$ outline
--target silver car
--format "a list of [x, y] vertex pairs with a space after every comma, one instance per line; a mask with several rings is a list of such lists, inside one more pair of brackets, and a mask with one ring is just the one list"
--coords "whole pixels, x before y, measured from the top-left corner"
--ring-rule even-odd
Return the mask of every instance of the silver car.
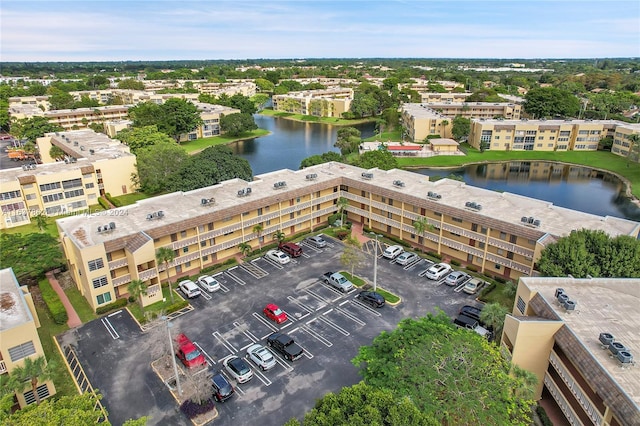
[[322, 248], [326, 247], [327, 243], [321, 235], [316, 235], [318, 236], [313, 236], [306, 238], [306, 241], [311, 245], [317, 248]]
[[449, 274], [445, 279], [445, 284], [449, 285], [450, 286], [457, 286], [467, 281], [470, 277], [469, 275], [461, 271], [454, 271]]
[[251, 360], [255, 364], [262, 370], [264, 371], [268, 370], [272, 368], [276, 365], [276, 361], [274, 356], [268, 349], [263, 346], [259, 344], [254, 344], [247, 349], [247, 355]]
[[219, 290], [220, 288], [220, 283], [214, 278], [208, 275], [205, 275], [198, 278], [197, 283], [203, 288], [209, 292], [213, 292]]
[[231, 356], [222, 362], [228, 374], [232, 377], [239, 383], [246, 383], [253, 377], [253, 373], [250, 368], [247, 364], [243, 359], [236, 356]]
[[404, 252], [398, 256], [395, 261], [397, 264], [405, 266], [413, 263], [417, 261], [418, 261], [419, 257], [416, 253], [408, 252]]

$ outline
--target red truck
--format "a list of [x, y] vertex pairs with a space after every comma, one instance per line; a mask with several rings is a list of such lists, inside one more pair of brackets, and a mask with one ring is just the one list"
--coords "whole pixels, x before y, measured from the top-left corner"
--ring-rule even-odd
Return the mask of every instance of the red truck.
[[181, 361], [185, 367], [190, 368], [198, 367], [200, 366], [205, 367], [207, 364], [205, 357], [196, 346], [185, 334], [181, 333], [176, 338], [176, 342], [177, 346], [176, 355]]

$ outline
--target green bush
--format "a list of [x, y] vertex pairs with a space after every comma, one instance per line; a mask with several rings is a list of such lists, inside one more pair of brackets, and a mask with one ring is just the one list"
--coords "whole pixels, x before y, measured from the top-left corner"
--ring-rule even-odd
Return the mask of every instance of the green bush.
[[53, 319], [56, 324], [65, 324], [68, 320], [68, 314], [58, 295], [52, 287], [47, 278], [39, 282], [39, 285], [43, 299]]
[[453, 259], [450, 261], [451, 265], [458, 267], [462, 264], [457, 260]]
[[384, 236], [388, 239], [399, 245], [403, 246], [404, 247], [411, 247], [411, 245], [409, 243], [394, 236]]
[[475, 272], [479, 271], [478, 270], [478, 268], [476, 266], [472, 265], [467, 265], [466, 268], [468, 271]]
[[536, 412], [538, 415], [541, 421], [544, 426], [553, 426], [553, 423], [549, 418], [544, 408], [540, 405], [539, 404], [536, 408]]
[[190, 304], [185, 300], [180, 300], [171, 305], [167, 307], [166, 308], [166, 313], [169, 314], [177, 311], [184, 308]]
[[120, 309], [124, 307], [128, 304], [128, 302], [126, 298], [121, 298], [111, 303], [97, 308], [96, 310], [96, 314], [100, 315], [113, 311]]
[[333, 226], [335, 223], [340, 217], [341, 216], [337, 213], [333, 214], [328, 216], [328, 221], [329, 225]]
[[506, 279], [501, 276], [496, 275], [494, 278], [496, 282], [503, 284], [507, 283], [506, 282]]
[[106, 199], [112, 204], [116, 207], [120, 207], [122, 206], [122, 202], [112, 197], [110, 193], [106, 193], [105, 196]]
[[489, 285], [485, 286], [484, 290], [483, 288], [479, 296], [479, 299], [482, 299], [485, 295], [489, 293], [494, 290], [497, 284], [492, 282], [490, 282]]
[[442, 255], [436, 252], [431, 251], [427, 253], [428, 255], [429, 256], [437, 259], [440, 260], [442, 259]]
[[349, 231], [344, 230], [340, 230], [335, 233], [336, 237], [340, 240], [345, 240], [350, 233]]
[[98, 202], [105, 210], [109, 210], [111, 207], [107, 201], [101, 197], [98, 198]]
[[234, 256], [233, 258], [228, 259], [221, 263], [213, 265], [207, 267], [202, 269], [200, 274], [199, 275], [203, 274], [207, 274], [211, 272], [216, 270], [225, 268], [227, 266], [231, 266], [237, 264], [237, 261]]

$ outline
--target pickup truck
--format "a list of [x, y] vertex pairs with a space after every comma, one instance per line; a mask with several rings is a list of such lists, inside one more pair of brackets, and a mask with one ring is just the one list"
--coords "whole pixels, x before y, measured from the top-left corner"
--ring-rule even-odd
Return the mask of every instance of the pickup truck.
[[275, 332], [267, 337], [267, 344], [274, 349], [279, 352], [282, 356], [291, 361], [297, 360], [303, 355], [304, 351], [300, 346], [296, 344], [294, 340], [289, 336], [283, 333]]
[[327, 272], [322, 276], [322, 280], [326, 283], [332, 286], [345, 293], [353, 289], [354, 285], [340, 273], [331, 272]]

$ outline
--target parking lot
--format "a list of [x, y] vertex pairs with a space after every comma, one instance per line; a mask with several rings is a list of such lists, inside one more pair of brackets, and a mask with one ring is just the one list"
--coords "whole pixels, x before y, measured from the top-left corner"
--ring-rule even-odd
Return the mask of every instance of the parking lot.
[[[224, 403], [216, 403], [220, 415], [213, 423], [224, 425], [255, 423], [266, 425], [281, 425], [293, 417], [301, 418], [326, 392], [335, 392], [360, 380], [358, 369], [350, 363], [360, 346], [369, 344], [382, 330], [392, 330], [402, 318], [423, 316], [438, 306], [453, 317], [462, 305], [473, 303], [474, 297], [461, 292], [463, 284], [454, 288], [443, 284], [444, 280], [431, 281], [421, 276], [432, 263], [423, 259], [404, 266], [378, 256], [377, 285], [401, 296], [400, 305], [376, 309], [362, 303], [355, 297], [359, 290], [343, 293], [321, 281], [320, 276], [330, 270], [336, 271], [346, 269], [339, 263], [342, 247], [339, 241], [330, 240], [329, 245], [322, 250], [303, 244], [304, 254], [284, 266], [261, 257], [245, 265], [234, 267], [214, 275], [220, 284], [220, 290], [210, 293], [203, 291], [201, 296], [190, 300], [193, 310], [173, 321], [172, 335], [183, 332], [201, 349], [212, 371], [222, 371], [235, 387], [237, 393]], [[169, 390], [152, 370], [149, 350], [156, 335], [141, 332], [125, 310], [85, 325], [59, 338], [73, 345], [89, 379], [104, 395], [103, 401], [112, 424], [120, 424], [128, 419], [147, 415], [151, 417], [149, 424], [190, 424], [187, 418], [178, 412]], [[278, 364], [270, 370], [262, 371], [249, 361], [245, 350], [255, 342], [267, 346], [266, 337], [276, 331], [281, 331], [291, 336], [304, 350], [304, 357], [291, 362], [272, 350]], [[237, 385], [223, 368], [222, 362], [231, 355], [245, 358], [255, 374], [248, 383]], [[280, 325], [267, 318], [262, 311], [267, 303], [276, 303], [290, 318]], [[367, 262], [354, 273], [373, 283], [373, 246], [369, 244]]]

